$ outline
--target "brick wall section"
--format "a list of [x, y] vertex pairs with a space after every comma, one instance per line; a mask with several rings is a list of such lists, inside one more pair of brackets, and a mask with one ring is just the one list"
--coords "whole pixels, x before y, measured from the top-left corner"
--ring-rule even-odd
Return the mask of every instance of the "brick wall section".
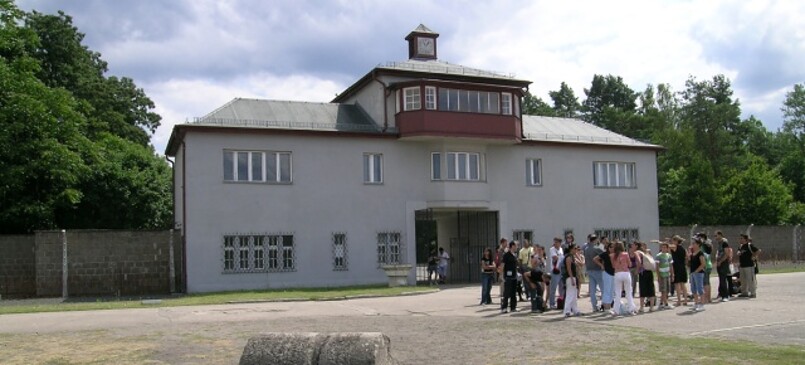
[[[795, 252], [793, 244], [795, 226], [753, 226], [750, 235], [755, 245], [762, 250], [760, 261], [792, 261], [797, 255], [802, 260], [803, 250]], [[733, 249], [737, 249], [739, 234], [745, 233], [748, 227], [746, 224], [741, 226], [699, 226], [695, 228], [695, 232], [705, 232], [710, 239], [715, 236], [716, 230], [721, 230], [732, 245]], [[689, 240], [691, 226], [669, 226], [667, 227], [660, 227], [660, 235], [663, 237], [670, 237], [677, 234]], [[803, 245], [801, 233], [798, 238], [800, 247]]]
[[36, 281], [35, 254], [34, 250], [35, 242], [33, 235], [11, 235], [7, 236], [0, 236], [0, 295], [3, 298], [14, 298], [31, 297], [36, 294]]

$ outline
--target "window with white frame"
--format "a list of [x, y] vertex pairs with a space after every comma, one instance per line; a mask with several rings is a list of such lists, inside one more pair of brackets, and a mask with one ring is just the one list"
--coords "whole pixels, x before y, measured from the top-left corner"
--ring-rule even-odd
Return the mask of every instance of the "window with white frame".
[[635, 170], [635, 163], [625, 162], [594, 162], [593, 166], [594, 180], [594, 186], [597, 187], [622, 188], [632, 188], [636, 187]]
[[480, 181], [480, 154], [467, 152], [449, 152], [446, 154], [447, 180]]
[[425, 89], [425, 109], [431, 110], [435, 110], [437, 106], [436, 95], [436, 87], [430, 86], [426, 86]]
[[402, 246], [400, 241], [401, 235], [399, 232], [383, 232], [377, 234], [377, 256], [378, 264], [398, 264], [402, 263]]
[[364, 183], [371, 184], [381, 184], [383, 181], [383, 155], [375, 153], [365, 153], [363, 156], [363, 167]]
[[295, 258], [294, 253], [295, 249], [293, 235], [285, 234], [257, 234], [236, 234], [223, 236], [223, 273], [240, 273], [286, 271], [295, 271]]
[[526, 186], [542, 186], [541, 169], [541, 159], [526, 159]]
[[405, 100], [404, 101], [404, 110], [406, 111], [417, 110], [421, 109], [421, 96], [420, 87], [419, 86], [415, 87], [411, 87], [405, 88], [403, 90]]
[[333, 270], [347, 270], [347, 250], [346, 233], [334, 233], [332, 237], [334, 265]]
[[635, 228], [598, 228], [594, 230], [595, 234], [599, 237], [606, 237], [610, 240], [620, 240], [626, 242], [630, 242], [640, 239], [639, 233], [639, 229]]
[[257, 182], [280, 183], [291, 183], [291, 152], [257, 151], [239, 151], [225, 150], [223, 154], [223, 159], [224, 181], [231, 182]]
[[512, 115], [512, 94], [510, 93], [501, 93], [501, 113], [504, 115]]

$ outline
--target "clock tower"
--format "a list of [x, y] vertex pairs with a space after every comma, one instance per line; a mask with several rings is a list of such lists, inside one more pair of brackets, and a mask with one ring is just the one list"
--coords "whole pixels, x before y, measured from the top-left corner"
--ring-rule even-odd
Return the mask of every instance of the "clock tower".
[[409, 45], [409, 59], [417, 59], [422, 60], [437, 59], [437, 51], [436, 40], [440, 34], [434, 32], [422, 24], [419, 25], [419, 26], [406, 36], [405, 40], [407, 40]]

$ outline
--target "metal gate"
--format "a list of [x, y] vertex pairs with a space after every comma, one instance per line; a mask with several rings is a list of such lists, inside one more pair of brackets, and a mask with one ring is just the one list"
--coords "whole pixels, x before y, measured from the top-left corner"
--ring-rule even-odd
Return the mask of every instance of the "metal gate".
[[456, 211], [456, 220], [458, 237], [451, 237], [449, 246], [450, 254], [453, 259], [450, 266], [448, 279], [450, 283], [475, 283], [480, 282], [480, 261], [484, 249], [489, 248], [494, 250], [499, 236], [498, 227], [498, 212], [474, 211]]

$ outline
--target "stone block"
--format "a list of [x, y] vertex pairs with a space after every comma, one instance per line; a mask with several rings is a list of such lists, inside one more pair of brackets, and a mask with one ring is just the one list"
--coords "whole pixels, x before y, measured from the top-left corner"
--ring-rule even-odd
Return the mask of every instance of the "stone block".
[[240, 365], [287, 364], [331, 365], [350, 364], [354, 365], [385, 364], [397, 364], [390, 354], [390, 339], [381, 333], [371, 332], [369, 333], [334, 333], [330, 334], [316, 333], [266, 333], [251, 338], [245, 347], [240, 360]]

